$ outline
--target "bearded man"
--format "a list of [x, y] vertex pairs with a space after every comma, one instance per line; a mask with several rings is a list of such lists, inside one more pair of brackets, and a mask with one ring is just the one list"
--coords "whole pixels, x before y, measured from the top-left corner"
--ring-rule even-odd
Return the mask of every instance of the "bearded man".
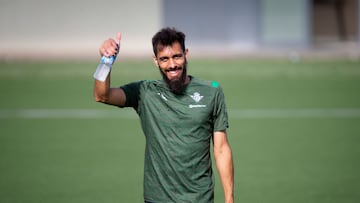
[[[160, 71], [163, 79], [155, 80], [146, 80], [129, 83], [117, 88], [110, 88], [110, 73], [104, 82], [95, 79], [94, 94], [95, 101], [120, 107], [132, 107], [138, 114], [145, 137], [146, 142], [144, 164], [144, 178], [143, 182], [144, 192], [144, 201], [148, 203], [167, 203], [171, 202], [180, 203], [188, 202], [195, 203], [214, 203], [214, 182], [211, 158], [211, 141], [213, 145], [213, 152], [224, 192], [225, 203], [234, 203], [234, 178], [232, 152], [227, 138], [228, 118], [223, 91], [217, 82], [203, 80], [187, 74], [187, 61], [189, 52], [185, 45], [185, 34], [173, 28], [163, 28], [153, 36], [152, 41], [154, 55], [153, 60]], [[119, 33], [115, 39], [109, 39], [104, 42], [99, 49], [100, 55], [108, 57], [117, 55], [120, 46], [121, 34]]]

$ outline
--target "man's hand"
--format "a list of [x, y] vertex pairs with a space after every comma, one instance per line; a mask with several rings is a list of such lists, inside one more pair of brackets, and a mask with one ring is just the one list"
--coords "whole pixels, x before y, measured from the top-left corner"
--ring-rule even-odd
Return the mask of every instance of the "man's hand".
[[[126, 101], [126, 96], [124, 92], [121, 88], [110, 88], [110, 75], [109, 73], [104, 83], [98, 80], [95, 80], [94, 91], [94, 97], [95, 101], [100, 102], [111, 105], [122, 107], [125, 105]], [[117, 33], [116, 39], [111, 39], [105, 40], [99, 49], [100, 57], [104, 56], [109, 57], [113, 55], [117, 55], [118, 52], [120, 47], [121, 33]]]
[[120, 47], [121, 33], [119, 32], [116, 37], [116, 39], [108, 38], [110, 39], [105, 40], [101, 46], [100, 45], [99, 52], [100, 56], [104, 56], [108, 57], [113, 55], [117, 55], [119, 51]]

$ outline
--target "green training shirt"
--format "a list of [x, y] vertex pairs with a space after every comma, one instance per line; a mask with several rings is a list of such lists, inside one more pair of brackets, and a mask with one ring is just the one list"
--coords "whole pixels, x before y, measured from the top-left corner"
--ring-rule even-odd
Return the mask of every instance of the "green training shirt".
[[121, 87], [124, 91], [126, 95], [126, 107], [133, 107], [136, 111], [140, 118], [142, 129], [145, 135], [146, 141], [144, 169], [144, 199], [158, 203], [167, 203], [171, 202], [182, 203], [213, 203], [214, 185], [210, 151], [210, 143], [214, 131], [224, 131], [228, 126], [228, 119], [223, 91], [217, 82], [206, 81], [191, 77], [191, 81], [187, 86], [183, 95], [176, 95], [170, 92], [163, 80], [149, 81], [140, 81], [128, 84]]

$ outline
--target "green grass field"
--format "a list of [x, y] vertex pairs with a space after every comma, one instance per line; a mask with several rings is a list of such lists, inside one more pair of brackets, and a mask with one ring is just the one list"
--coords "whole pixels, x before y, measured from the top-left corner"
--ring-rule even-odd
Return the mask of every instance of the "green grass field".
[[[208, 60], [193, 59], [189, 63], [189, 73], [195, 76], [220, 82], [225, 92], [230, 119], [229, 138], [233, 151], [235, 170], [235, 202], [258, 203], [354, 203], [360, 200], [360, 62], [340, 60], [326, 61], [304, 61], [297, 63], [279, 60], [258, 60], [230, 59]], [[97, 62], [0, 62], [0, 130], [0, 203], [73, 203], [142, 202], [142, 179], [144, 140], [139, 123], [133, 111], [107, 106], [94, 102], [92, 96], [93, 81], [92, 76]], [[113, 70], [112, 81], [114, 87], [134, 80], [159, 78], [158, 70], [150, 60], [130, 61], [118, 61]], [[215, 202], [223, 202], [222, 189], [217, 176]]]

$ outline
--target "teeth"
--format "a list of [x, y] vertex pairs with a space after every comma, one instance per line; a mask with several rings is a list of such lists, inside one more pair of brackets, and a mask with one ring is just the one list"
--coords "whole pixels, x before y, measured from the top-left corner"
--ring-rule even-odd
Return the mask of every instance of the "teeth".
[[167, 69], [166, 72], [176, 72], [180, 70], [182, 68], [176, 68], [172, 69]]

